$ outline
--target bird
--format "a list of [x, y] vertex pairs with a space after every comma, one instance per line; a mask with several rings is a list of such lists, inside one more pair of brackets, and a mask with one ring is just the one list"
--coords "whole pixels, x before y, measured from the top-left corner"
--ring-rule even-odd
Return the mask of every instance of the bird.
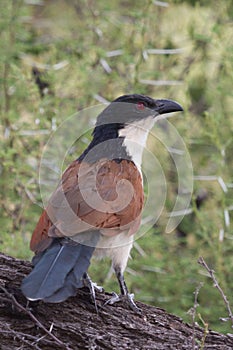
[[76, 294], [78, 289], [85, 286], [89, 288], [92, 300], [96, 307], [96, 290], [101, 290], [91, 279], [88, 272], [89, 265], [104, 257], [110, 257], [120, 288], [120, 294], [114, 293], [106, 303], [113, 304], [120, 300], [125, 301], [134, 312], [141, 312], [134, 300], [134, 295], [129, 292], [124, 276], [125, 270], [133, 243], [133, 238], [140, 226], [144, 201], [143, 180], [141, 166], [143, 149], [146, 145], [148, 135], [157, 120], [167, 113], [183, 111], [181, 105], [170, 99], [156, 99], [140, 94], [121, 95], [112, 102], [98, 115], [90, 143], [81, 155], [67, 167], [41, 215], [32, 235], [29, 248], [34, 252], [32, 271], [22, 280], [21, 289], [26, 298], [30, 301], [42, 300], [49, 303], [59, 303]]

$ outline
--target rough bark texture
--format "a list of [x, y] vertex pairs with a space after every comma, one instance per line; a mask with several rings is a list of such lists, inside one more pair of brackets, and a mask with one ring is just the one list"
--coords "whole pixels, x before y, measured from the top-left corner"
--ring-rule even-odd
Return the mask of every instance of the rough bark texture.
[[233, 337], [210, 331], [207, 335], [204, 329], [186, 324], [179, 318], [160, 309], [137, 302], [142, 311], [142, 315], [134, 314], [127, 306], [120, 302], [113, 306], [109, 305], [101, 307], [110, 296], [105, 293], [98, 293], [97, 298], [99, 309], [98, 315], [90, 301], [88, 291], [84, 289], [80, 290], [76, 296], [61, 304], [45, 304], [41, 302], [35, 302], [26, 307], [27, 302], [21, 293], [19, 287], [22, 279], [31, 269], [31, 263], [0, 254], [0, 350], [23, 349], [43, 349], [47, 350], [62, 349], [72, 350], [81, 349], [136, 349], [178, 350], [211, 349], [228, 350], [233, 349]]

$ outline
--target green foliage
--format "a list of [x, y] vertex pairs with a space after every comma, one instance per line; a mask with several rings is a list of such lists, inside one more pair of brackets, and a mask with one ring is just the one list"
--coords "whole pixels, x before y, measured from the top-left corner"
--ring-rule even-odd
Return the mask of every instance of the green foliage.
[[[220, 5], [214, 2], [178, 1], [170, 2], [168, 7], [157, 6], [153, 1], [138, 2], [117, 0], [96, 2], [90, 1], [61, 1], [30, 4], [21, 0], [13, 1], [0, 0], [2, 15], [0, 26], [1, 36], [0, 49], [1, 89], [0, 166], [0, 215], [1, 220], [0, 249], [6, 253], [23, 258], [29, 258], [31, 254], [28, 247], [31, 234], [41, 212], [38, 173], [41, 155], [52, 131], [76, 111], [97, 104], [96, 94], [111, 100], [124, 93], [138, 92], [156, 97], [173, 98], [181, 102], [186, 111], [182, 117], [176, 117], [171, 121], [182, 136], [190, 153], [195, 176], [213, 176], [204, 180], [195, 179], [191, 214], [186, 215], [176, 231], [169, 234], [164, 233], [166, 213], [173, 207], [177, 188], [177, 175], [168, 157], [159, 145], [151, 143], [150, 147], [155, 149], [166, 176], [168, 187], [168, 198], [160, 220], [150, 232], [136, 242], [139, 246], [133, 250], [126, 278], [138, 299], [164, 308], [191, 322], [187, 312], [193, 305], [194, 291], [201, 281], [205, 283], [200, 292], [198, 311], [210, 328], [224, 332], [231, 332], [230, 323], [220, 323], [219, 317], [228, 317], [222, 299], [196, 260], [201, 254], [215, 271], [220, 284], [233, 305], [232, 299], [233, 279], [232, 201], [233, 127], [233, 96], [232, 92], [233, 66], [232, 26], [231, 22], [232, 2], [225, 0]], [[115, 279], [110, 277], [106, 261], [91, 267], [90, 274], [108, 290], [118, 288]], [[43, 73], [41, 79], [49, 84], [48, 91], [42, 99], [31, 70], [36, 65]], [[75, 145], [67, 154], [66, 164], [79, 155], [89, 137], [89, 133], [82, 138], [82, 144]], [[182, 52], [175, 54], [146, 54], [146, 49], [171, 49], [182, 48]], [[199, 207], [196, 197], [201, 194], [206, 194]], [[175, 85], [166, 85], [167, 80], [182, 82]], [[153, 85], [155, 80], [163, 81], [164, 85]], [[121, 50], [114, 57], [113, 50]], [[218, 234], [224, 230], [223, 240]], [[230, 225], [225, 217], [229, 214]], [[223, 188], [222, 182], [230, 186]], [[109, 71], [103, 61], [109, 65]]]

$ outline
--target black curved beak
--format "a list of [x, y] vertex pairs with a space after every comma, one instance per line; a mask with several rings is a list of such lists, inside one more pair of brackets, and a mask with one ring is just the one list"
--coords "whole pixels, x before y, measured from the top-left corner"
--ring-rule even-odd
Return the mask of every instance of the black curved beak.
[[183, 111], [183, 108], [176, 102], [172, 100], [162, 99], [158, 100], [156, 100], [156, 106], [154, 109], [160, 114], [164, 114], [174, 112]]

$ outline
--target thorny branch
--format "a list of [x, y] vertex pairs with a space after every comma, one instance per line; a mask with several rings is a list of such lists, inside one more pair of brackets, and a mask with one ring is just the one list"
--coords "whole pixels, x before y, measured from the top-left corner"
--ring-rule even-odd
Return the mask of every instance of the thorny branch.
[[34, 321], [37, 326], [41, 329], [55, 341], [57, 345], [67, 350], [71, 350], [69, 346], [65, 344], [60, 340], [53, 334], [52, 335], [51, 330], [47, 330], [43, 324], [34, 316], [32, 312], [20, 304], [11, 293], [8, 292], [7, 289], [2, 286], [0, 286], [0, 288], [11, 300], [18, 310], [19, 310], [26, 314]]
[[[41, 342], [43, 346], [44, 345], [54, 345], [54, 342], [49, 340], [45, 338], [47, 336], [45, 335], [39, 338], [36, 336], [18, 331], [16, 331], [9, 326], [9, 325], [6, 324], [2, 326], [7, 329], [1, 329], [1, 334], [13, 334], [15, 338], [19, 339], [19, 340], [28, 345], [34, 349], [42, 350], [41, 349], [39, 346], [39, 342]], [[21, 348], [20, 346], [17, 350]], [[42, 341], [43, 339], [43, 343]]]
[[230, 318], [232, 325], [232, 329], [233, 327], [233, 314], [231, 309], [230, 304], [227, 298], [219, 284], [216, 278], [214, 272], [215, 274], [214, 270], [210, 269], [209, 267], [203, 258], [204, 257], [201, 257], [198, 259], [198, 263], [206, 269], [208, 273], [214, 284], [214, 288], [215, 286], [219, 292], [220, 293], [228, 311], [229, 316], [229, 320]]

